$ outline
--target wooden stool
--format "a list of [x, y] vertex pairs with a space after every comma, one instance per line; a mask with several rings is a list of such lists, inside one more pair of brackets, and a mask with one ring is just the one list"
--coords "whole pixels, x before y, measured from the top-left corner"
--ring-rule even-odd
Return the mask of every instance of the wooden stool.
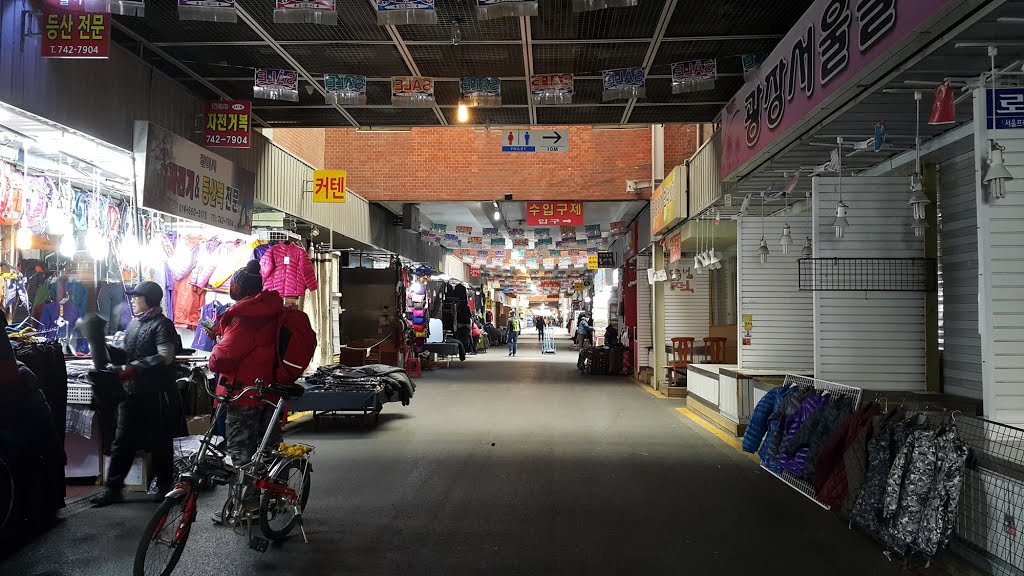
[[685, 372], [689, 364], [694, 362], [694, 348], [695, 338], [689, 337], [679, 337], [670, 339], [672, 343], [673, 361], [666, 368], [667, 372], [667, 376], [671, 379], [673, 387], [677, 385], [677, 372], [681, 369], [684, 373], [684, 381], [685, 379]]
[[723, 337], [705, 337], [703, 340], [705, 345], [704, 354], [704, 359], [705, 363], [716, 364], [720, 364], [725, 363], [725, 349], [728, 338]]

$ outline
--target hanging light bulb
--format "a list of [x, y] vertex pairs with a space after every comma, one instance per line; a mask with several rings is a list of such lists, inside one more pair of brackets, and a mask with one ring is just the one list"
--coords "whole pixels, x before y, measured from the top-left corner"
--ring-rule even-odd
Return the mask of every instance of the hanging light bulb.
[[926, 233], [929, 227], [927, 221], [922, 219], [921, 220], [915, 219], [913, 222], [911, 227], [914, 233], [914, 237], [923, 237]]
[[18, 249], [25, 250], [30, 249], [32, 245], [32, 237], [33, 235], [30, 229], [24, 225], [20, 225], [16, 233], [16, 245]]
[[788, 256], [790, 247], [794, 243], [791, 235], [791, 228], [788, 223], [784, 225], [783, 233], [780, 238], [779, 242], [781, 246], [781, 253]]
[[500, 211], [496, 210], [494, 211], [493, 217], [495, 221], [500, 221], [501, 219], [501, 215]]
[[456, 118], [459, 123], [464, 123], [468, 122], [469, 118], [469, 111], [468, 106], [464, 103], [460, 102], [457, 109], [457, 116]]
[[109, 253], [109, 245], [96, 228], [90, 228], [87, 232], [85, 238], [86, 249], [91, 257], [95, 260], [102, 260], [106, 258]]
[[989, 189], [989, 195], [991, 199], [1004, 199], [1006, 196], [1006, 183], [1014, 178], [1006, 168], [1003, 159], [1003, 152], [1005, 148], [992, 139], [991, 144], [991, 150], [988, 162], [988, 167], [983, 178], [983, 182]]
[[759, 248], [757, 250], [761, 263], [763, 264], [767, 263], [770, 252], [766, 242], [765, 237], [762, 237]]
[[840, 199], [836, 206], [836, 216], [832, 224], [832, 225], [836, 239], [840, 239], [844, 237], [845, 231], [849, 226], [849, 223], [847, 219], [848, 205]]
[[61, 210], [56, 208], [51, 208], [47, 214], [47, 230], [51, 235], [60, 236], [70, 233], [71, 229], [70, 221], [67, 214]]
[[926, 219], [926, 206], [932, 202], [925, 196], [923, 189], [922, 179], [919, 173], [912, 174], [912, 182], [911, 186], [912, 194], [908, 202], [913, 211], [913, 219], [917, 221]]
[[801, 257], [806, 258], [811, 258], [813, 255], [813, 251], [812, 247], [811, 238], [807, 237], [804, 245], [801, 251]]
[[77, 248], [73, 234], [67, 234], [62, 237], [59, 246], [59, 251], [61, 255], [70, 258], [74, 256]]
[[126, 234], [122, 241], [119, 253], [121, 267], [128, 266], [134, 267], [140, 261], [140, 247], [137, 238], [132, 234]]

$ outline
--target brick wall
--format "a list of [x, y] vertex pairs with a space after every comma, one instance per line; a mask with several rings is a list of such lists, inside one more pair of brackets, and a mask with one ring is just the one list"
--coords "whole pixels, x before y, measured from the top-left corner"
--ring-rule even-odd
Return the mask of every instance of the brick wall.
[[695, 153], [699, 145], [698, 140], [699, 128], [698, 124], [673, 124], [664, 126], [664, 164], [666, 173], [677, 166], [681, 165]]
[[[492, 200], [510, 193], [518, 200], [574, 199], [587, 200], [612, 200], [637, 199], [638, 195], [625, 192], [625, 180], [649, 180], [651, 174], [650, 129], [624, 130], [594, 130], [589, 127], [569, 127], [569, 151], [564, 153], [501, 153], [503, 131], [464, 127], [442, 128], [415, 128], [409, 133], [359, 132], [354, 129], [326, 129], [324, 168], [348, 170], [348, 188], [371, 201]], [[695, 151], [696, 130], [688, 125], [666, 127], [666, 148], [672, 144], [672, 164], [666, 157], [666, 167], [678, 165]], [[641, 198], [650, 198], [647, 190]]]
[[263, 130], [263, 134], [269, 138], [275, 144], [317, 169], [324, 168], [325, 128], [276, 128]]

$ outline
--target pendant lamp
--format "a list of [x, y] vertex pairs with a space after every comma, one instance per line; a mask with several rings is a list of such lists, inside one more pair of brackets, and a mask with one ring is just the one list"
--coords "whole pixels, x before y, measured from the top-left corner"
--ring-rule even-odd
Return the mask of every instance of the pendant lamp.
[[770, 252], [765, 239], [765, 228], [764, 205], [764, 196], [762, 194], [761, 203], [762, 237], [760, 243], [760, 245], [757, 250], [761, 264], [767, 263]]
[[806, 258], [811, 258], [813, 255], [813, 251], [812, 247], [811, 238], [807, 237], [804, 245], [801, 251], [801, 257]]
[[842, 188], [842, 158], [843, 138], [838, 136], [837, 140], [838, 146], [836, 157], [838, 176], [838, 182], [837, 187], [839, 199], [835, 209], [836, 215], [832, 223], [832, 227], [836, 239], [843, 239], [849, 224], [847, 217], [849, 206], [843, 201]]
[[[1006, 183], [1014, 178], [1005, 167], [1003, 157], [1005, 147], [999, 144], [993, 137], [990, 141], [990, 153], [988, 161], [988, 166], [983, 178], [983, 184], [989, 188], [989, 198], [997, 200], [1006, 198]], [[991, 66], [991, 97], [995, 98], [996, 82], [995, 56], [998, 52], [996, 47], [989, 45], [988, 50]]]

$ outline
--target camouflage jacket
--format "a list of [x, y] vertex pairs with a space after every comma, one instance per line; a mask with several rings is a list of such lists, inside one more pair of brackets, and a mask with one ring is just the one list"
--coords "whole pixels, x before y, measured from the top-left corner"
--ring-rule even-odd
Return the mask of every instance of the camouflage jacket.
[[968, 450], [953, 428], [916, 430], [899, 452], [888, 477], [883, 514], [894, 538], [906, 547], [931, 556], [947, 544], [955, 527], [957, 508]]

